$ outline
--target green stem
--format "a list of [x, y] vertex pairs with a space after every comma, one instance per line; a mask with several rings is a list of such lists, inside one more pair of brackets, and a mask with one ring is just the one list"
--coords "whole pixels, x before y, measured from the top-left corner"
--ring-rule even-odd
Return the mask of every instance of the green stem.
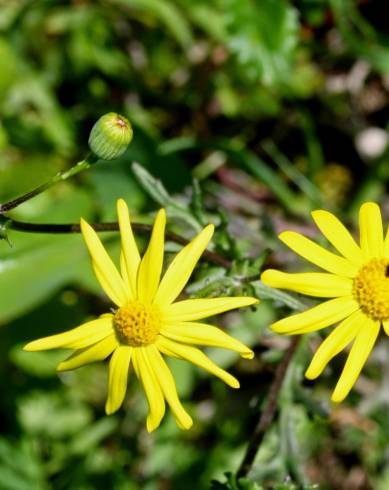
[[[4, 230], [11, 229], [23, 232], [57, 234], [80, 233], [81, 229], [79, 224], [45, 224], [31, 223], [14, 220], [14, 219], [0, 215], [0, 231], [2, 226]], [[231, 261], [227, 258], [217, 253], [206, 250], [203, 255], [208, 261], [224, 268], [229, 269], [232, 265]], [[112, 222], [108, 223], [91, 223], [92, 228], [99, 232], [108, 231], [119, 231], [119, 226], [117, 222]], [[166, 234], [166, 238], [184, 246], [188, 244], [190, 241], [183, 237], [175, 233], [168, 231]], [[140, 223], [130, 223], [133, 229], [142, 233], [150, 234], [153, 226]]]
[[47, 182], [37, 187], [31, 191], [15, 199], [4, 204], [0, 204], [0, 215], [10, 211], [25, 202], [40, 194], [53, 186], [59, 182], [64, 181], [73, 176], [89, 168], [93, 164], [97, 162], [99, 158], [91, 152], [85, 159], [77, 163], [69, 169], [63, 172], [59, 172], [54, 176]]
[[270, 427], [275, 417], [277, 411], [279, 394], [281, 390], [289, 366], [293, 358], [299, 344], [300, 338], [296, 335], [291, 341], [282, 360], [277, 367], [275, 375], [269, 391], [267, 402], [262, 412], [259, 417], [256, 427], [252, 433], [243, 459], [237, 473], [237, 477], [243, 477], [247, 475], [251, 469], [258, 451], [266, 433]]

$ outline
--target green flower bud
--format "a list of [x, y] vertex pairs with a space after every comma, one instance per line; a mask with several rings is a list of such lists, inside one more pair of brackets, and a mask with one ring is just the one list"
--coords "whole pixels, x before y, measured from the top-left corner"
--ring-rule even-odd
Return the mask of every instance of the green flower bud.
[[132, 127], [128, 119], [116, 113], [111, 112], [100, 117], [93, 127], [90, 134], [88, 143], [91, 150], [98, 157], [105, 160], [112, 160], [117, 158], [124, 153], [132, 139], [133, 135]]

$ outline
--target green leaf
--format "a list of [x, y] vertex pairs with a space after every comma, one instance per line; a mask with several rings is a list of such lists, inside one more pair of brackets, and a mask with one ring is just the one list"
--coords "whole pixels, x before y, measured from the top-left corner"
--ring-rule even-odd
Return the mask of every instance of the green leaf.
[[213, 4], [207, 0], [198, 0], [195, 2], [188, 2], [188, 0], [180, 0], [180, 4], [186, 11], [191, 20], [195, 24], [211, 37], [220, 42], [224, 42], [227, 34], [224, 23], [224, 14], [222, 10], [218, 10], [216, 4]]
[[114, 5], [126, 7], [131, 10], [138, 11], [147, 16], [153, 16], [162, 22], [184, 49], [192, 42], [192, 34], [190, 25], [174, 3], [164, 0], [108, 0]]
[[202, 226], [189, 210], [189, 209], [171, 197], [164, 186], [161, 181], [152, 176], [145, 168], [138, 163], [134, 162], [132, 166], [133, 171], [139, 182], [146, 192], [159, 204], [166, 209], [170, 218], [176, 218], [185, 222], [193, 229], [197, 232], [202, 230]]
[[227, 472], [225, 475], [226, 480], [224, 483], [215, 480], [211, 481], [211, 490], [265, 490], [264, 487], [253, 481], [247, 478], [239, 478], [234, 474]]
[[258, 2], [251, 0], [224, 0], [219, 4], [225, 13], [225, 26], [228, 33], [227, 45], [245, 70], [249, 79], [260, 79], [264, 84], [273, 85], [287, 80], [292, 70], [294, 53], [297, 43], [298, 30], [299, 26], [297, 16], [297, 11], [285, 0], [262, 0]]
[[[70, 281], [77, 271], [81, 262], [87, 260], [86, 250], [82, 244], [80, 236], [67, 236], [63, 237], [53, 237], [45, 243], [39, 243], [36, 247], [21, 255], [5, 258], [0, 261], [0, 296], [2, 300], [2, 305], [0, 309], [0, 323], [6, 322], [24, 313], [41, 302], [45, 298], [53, 294], [63, 285]], [[17, 241], [17, 233], [13, 233], [13, 240]], [[32, 243], [35, 237], [30, 237]], [[6, 246], [2, 242], [0, 246]]]
[[[3, 105], [3, 113], [5, 118], [12, 118], [14, 124], [12, 127], [12, 135], [19, 145], [31, 147], [38, 146], [43, 147], [49, 143], [51, 145], [57, 148], [59, 152], [66, 154], [70, 154], [73, 149], [74, 140], [73, 133], [73, 126], [67, 115], [61, 109], [51, 87], [43, 77], [32, 72], [27, 71], [26, 75], [22, 78], [14, 83], [6, 100]], [[34, 111], [34, 118], [32, 119], [30, 113], [32, 107]]]
[[[7, 235], [14, 247], [10, 248], [5, 241], [0, 241], [0, 295], [2, 299], [0, 311], [0, 325], [29, 311], [47, 298], [54, 295], [61, 287], [71, 283], [81, 283], [94, 293], [102, 293], [93, 275], [88, 253], [81, 234], [69, 235], [50, 235], [44, 234], [22, 233], [15, 230], [10, 230]], [[12, 215], [24, 221], [43, 222], [66, 222], [79, 221], [80, 215], [86, 218], [91, 216], [92, 197], [82, 190], [76, 189], [68, 185], [60, 185], [51, 192], [45, 193], [17, 208]], [[113, 234], [103, 234], [102, 238], [106, 241], [109, 252], [113, 251], [117, 256], [115, 245], [118, 241], [118, 234], [114, 234], [114, 240], [109, 239]], [[61, 197], [55, 196], [57, 191]]]
[[160, 146], [160, 150], [166, 155], [180, 151], [185, 151], [194, 148], [211, 148], [223, 151], [235, 164], [247, 170], [267, 186], [279, 200], [284, 207], [292, 212], [295, 212], [295, 206], [296, 196], [289, 188], [283, 179], [265, 162], [254, 153], [235, 141], [223, 140], [216, 140], [201, 142], [191, 138], [182, 137], [165, 142]]
[[12, 444], [3, 438], [0, 439], [0, 490], [48, 490], [49, 487], [44, 480], [44, 467], [37, 453], [36, 445], [31, 439], [24, 437], [16, 444]]
[[0, 70], [2, 74], [0, 78], [0, 103], [7, 93], [9, 89], [13, 85], [15, 78], [17, 75], [17, 63], [15, 54], [12, 49], [10, 45], [4, 38], [0, 37]]
[[272, 141], [268, 140], [263, 143], [263, 148], [269, 155], [280, 169], [309, 199], [314, 207], [316, 208], [321, 206], [320, 191], [292, 162], [290, 162], [286, 155], [281, 152]]
[[295, 297], [278, 289], [274, 289], [264, 284], [260, 281], [256, 281], [252, 283], [259, 298], [264, 299], [271, 299], [280, 302], [285, 305], [294, 310], [299, 311], [303, 311], [308, 308], [305, 304]]
[[21, 369], [22, 369], [29, 374], [43, 378], [48, 377], [52, 377], [57, 375], [56, 370], [57, 365], [64, 359], [64, 354], [62, 350], [37, 352], [26, 352], [22, 350], [23, 345], [15, 345], [10, 352], [10, 358], [13, 363]]
[[99, 420], [93, 424], [86, 427], [80, 432], [76, 434], [71, 443], [69, 449], [69, 453], [82, 455], [85, 454], [89, 451], [97, 449], [100, 443], [117, 429], [119, 420], [113, 417], [108, 418], [104, 418]]
[[348, 46], [356, 55], [364, 58], [378, 70], [384, 74], [388, 73], [389, 69], [389, 36], [378, 32], [374, 28], [358, 11], [357, 4], [352, 0], [331, 0], [330, 3], [332, 7], [338, 27], [344, 39]]
[[72, 401], [64, 399], [59, 393], [54, 393], [34, 392], [19, 400], [18, 418], [25, 431], [31, 434], [35, 434], [46, 435], [54, 439], [60, 439], [70, 435], [77, 434], [81, 430], [87, 428], [91, 421], [91, 412], [89, 408], [80, 401]]

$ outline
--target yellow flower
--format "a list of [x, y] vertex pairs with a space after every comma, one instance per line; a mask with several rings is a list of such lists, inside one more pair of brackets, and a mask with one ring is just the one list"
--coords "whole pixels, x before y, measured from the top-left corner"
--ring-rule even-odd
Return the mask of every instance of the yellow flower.
[[149, 405], [147, 424], [148, 431], [153, 431], [158, 427], [164, 415], [166, 400], [179, 427], [188, 430], [192, 424], [191, 418], [180, 403], [172, 374], [161, 354], [186, 360], [209, 371], [233, 388], [239, 388], [238, 380], [216, 365], [200, 350], [193, 346], [197, 344], [220, 347], [232, 350], [249, 359], [253, 357], [253, 352], [243, 344], [216, 327], [196, 321], [232, 309], [257, 304], [257, 299], [250, 297], [226, 297], [175, 301], [183, 289], [213, 234], [214, 226], [209, 224], [186, 246], [176, 256], [161, 279], [164, 251], [165, 210], [161, 209], [157, 214], [147, 250], [141, 260], [131, 227], [128, 209], [124, 200], [118, 200], [117, 207], [121, 238], [120, 274], [111, 260], [94, 230], [87, 222], [81, 219], [81, 230], [90, 254], [96, 276], [106, 294], [118, 308], [112, 313], [105, 314], [96, 319], [64, 333], [36, 340], [26, 345], [24, 350], [35, 351], [57, 348], [75, 349], [74, 353], [57, 367], [61, 371], [70, 370], [92, 362], [103, 360], [111, 355], [109, 366], [108, 395], [105, 413], [110, 414], [119, 409], [125, 397], [129, 367], [131, 362], [136, 375], [142, 383]]
[[328, 272], [296, 273], [285, 273], [270, 269], [263, 273], [261, 279], [266, 285], [290, 290], [312, 296], [332, 298], [306, 311], [278, 321], [272, 325], [274, 331], [284, 334], [302, 334], [325, 328], [334, 323], [341, 322], [322, 343], [313, 358], [305, 374], [308, 379], [315, 379], [320, 375], [330, 360], [352, 342], [354, 342], [332, 396], [333, 401], [340, 402], [346, 397], [357, 379], [373, 347], [382, 325], [385, 332], [389, 336], [389, 233], [384, 237], [380, 210], [377, 204], [368, 201], [361, 206], [359, 215], [360, 235], [360, 245], [357, 244], [342, 223], [332, 214], [323, 210], [313, 211], [312, 216], [317, 226], [337, 251], [339, 255], [326, 250], [312, 241], [298, 233], [290, 231], [282, 232], [279, 237], [288, 247], [298, 254]]

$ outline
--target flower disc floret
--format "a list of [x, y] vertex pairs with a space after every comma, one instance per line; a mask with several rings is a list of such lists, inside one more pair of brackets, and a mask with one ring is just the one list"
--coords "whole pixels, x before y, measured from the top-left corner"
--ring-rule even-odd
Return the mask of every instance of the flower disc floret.
[[353, 293], [360, 306], [362, 311], [368, 316], [373, 319], [383, 321], [389, 319], [389, 278], [388, 269], [389, 261], [382, 258], [380, 259], [373, 259], [363, 266], [353, 281]]
[[127, 306], [119, 308], [115, 314], [113, 319], [113, 323], [118, 339], [123, 343], [134, 347], [138, 347], [151, 344], [155, 341], [160, 331], [160, 317], [157, 311], [152, 306], [144, 304], [138, 301], [133, 301]]

